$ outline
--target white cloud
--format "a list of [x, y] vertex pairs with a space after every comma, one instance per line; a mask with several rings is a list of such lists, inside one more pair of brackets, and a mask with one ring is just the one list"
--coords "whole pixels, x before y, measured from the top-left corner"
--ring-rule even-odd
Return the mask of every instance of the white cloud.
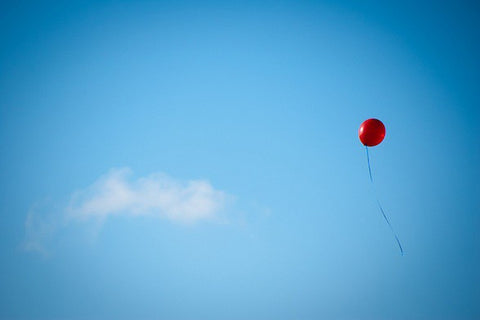
[[186, 182], [177, 181], [164, 174], [156, 173], [133, 180], [129, 179], [131, 175], [131, 170], [127, 168], [113, 169], [90, 186], [83, 190], [74, 193], [68, 210], [69, 218], [86, 219], [95, 217], [104, 219], [108, 217], [122, 214], [131, 216], [148, 215], [163, 217], [175, 222], [190, 223], [214, 218], [225, 205], [229, 197], [225, 192], [214, 189], [207, 180], [193, 180]]
[[125, 215], [133, 217], [142, 216], [160, 217], [180, 224], [190, 224], [201, 221], [217, 219], [224, 208], [233, 197], [222, 191], [216, 189], [206, 180], [179, 181], [161, 173], [155, 173], [132, 180], [132, 171], [128, 168], [120, 168], [112, 169], [89, 186], [73, 193], [70, 198], [67, 206], [60, 206], [52, 204], [51, 202], [35, 204], [30, 210], [25, 221], [25, 240], [22, 246], [26, 251], [35, 251], [47, 256], [46, 245], [52, 241], [59, 230], [78, 222], [94, 221], [99, 227], [106, 219], [119, 215]]
[[48, 256], [49, 252], [46, 247], [50, 244], [56, 233], [63, 225], [65, 227], [64, 210], [59, 208], [59, 206], [55, 204], [49, 198], [31, 205], [25, 221], [25, 238], [21, 246], [26, 251], [38, 252], [44, 256]]

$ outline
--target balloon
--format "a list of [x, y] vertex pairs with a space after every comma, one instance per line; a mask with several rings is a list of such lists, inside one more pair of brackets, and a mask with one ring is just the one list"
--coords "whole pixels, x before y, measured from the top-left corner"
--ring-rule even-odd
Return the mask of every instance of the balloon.
[[385, 126], [381, 121], [377, 119], [372, 118], [364, 121], [361, 125], [359, 129], [359, 138], [362, 143], [366, 146], [370, 147], [375, 146], [381, 143], [385, 136]]

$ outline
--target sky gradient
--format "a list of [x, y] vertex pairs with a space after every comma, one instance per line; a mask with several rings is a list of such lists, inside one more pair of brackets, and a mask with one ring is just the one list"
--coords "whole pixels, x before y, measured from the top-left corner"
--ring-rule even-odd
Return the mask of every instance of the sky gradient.
[[[472, 2], [452, 1], [437, 3], [421, 1], [386, 4], [381, 1], [352, 2], [278, 1], [216, 2], [172, 1], [107, 1], [21, 2], [0, 5], [0, 235], [0, 319], [163, 319], [167, 320], [264, 319], [366, 319], [472, 320], [480, 318], [480, 121], [478, 86], [480, 82], [480, 7]], [[403, 244], [405, 256], [400, 255], [394, 239], [377, 208], [368, 173], [365, 151], [357, 136], [359, 124], [371, 116], [382, 120], [387, 128], [384, 143], [370, 149], [373, 178], [380, 199]]]

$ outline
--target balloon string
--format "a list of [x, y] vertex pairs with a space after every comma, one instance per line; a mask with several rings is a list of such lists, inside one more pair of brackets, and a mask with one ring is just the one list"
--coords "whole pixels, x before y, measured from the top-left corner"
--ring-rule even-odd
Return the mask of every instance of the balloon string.
[[373, 184], [373, 182], [371, 170], [369, 155], [368, 148], [369, 147], [365, 146], [367, 155], [367, 159], [369, 174], [370, 179]]
[[366, 150], [367, 157], [367, 161], [369, 172], [370, 181], [371, 181], [374, 191], [376, 199], [377, 204], [381, 212], [384, 219], [388, 225], [391, 231], [394, 236], [400, 250], [402, 257], [404, 254], [403, 248], [399, 239], [394, 229], [386, 215], [382, 206], [379, 200], [373, 180], [371, 170], [369, 155], [368, 148], [369, 147], [365, 146]]

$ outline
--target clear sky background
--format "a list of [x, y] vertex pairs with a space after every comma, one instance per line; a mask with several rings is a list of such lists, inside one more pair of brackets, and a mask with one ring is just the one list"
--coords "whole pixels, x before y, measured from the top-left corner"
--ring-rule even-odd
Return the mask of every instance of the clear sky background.
[[[241, 3], [218, 1], [95, 1], [15, 2], [0, 5], [0, 319], [163, 319], [167, 320], [304, 319], [480, 319], [480, 145], [479, 106], [480, 8], [473, 1], [327, 2], [301, 1], [251, 1]], [[369, 150], [377, 193], [404, 245], [405, 257], [400, 255], [392, 234], [380, 215], [369, 180], [365, 152], [356, 135], [361, 122], [374, 116], [385, 122], [387, 133], [384, 143]]]

